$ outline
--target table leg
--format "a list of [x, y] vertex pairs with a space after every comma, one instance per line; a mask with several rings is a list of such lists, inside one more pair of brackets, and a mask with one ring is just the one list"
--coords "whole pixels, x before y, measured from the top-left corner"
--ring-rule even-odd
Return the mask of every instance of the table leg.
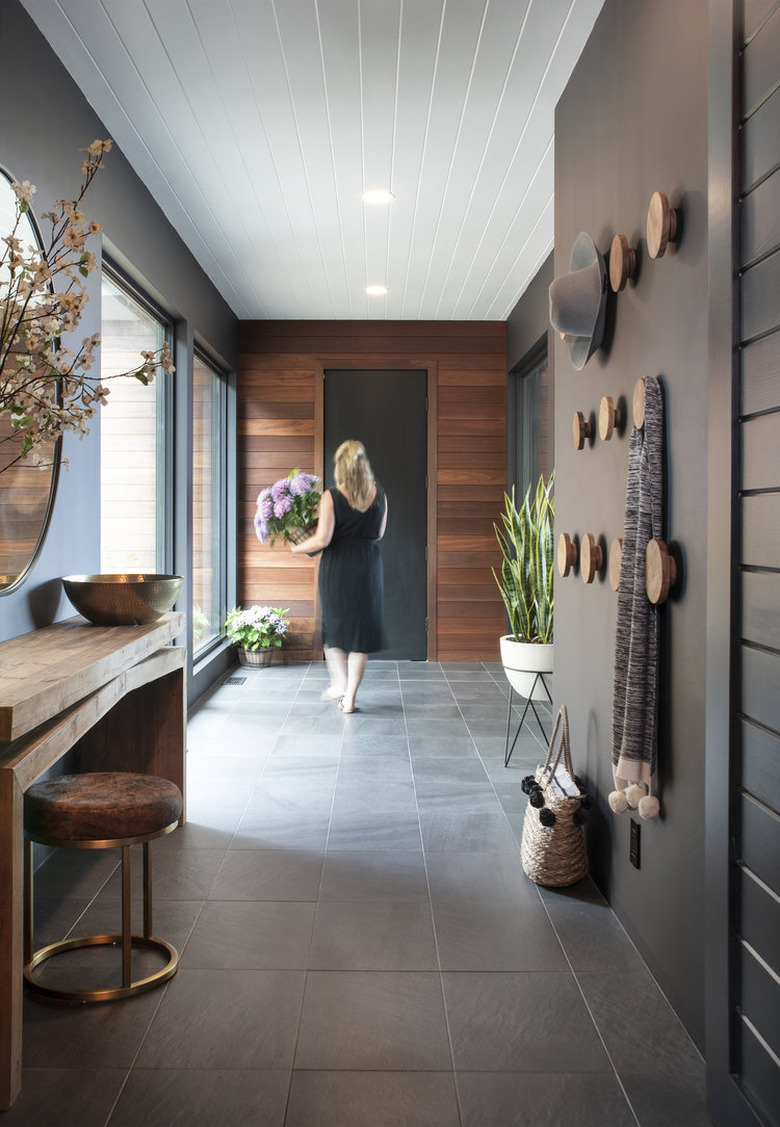
[[23, 952], [24, 930], [23, 886], [23, 794], [12, 770], [0, 770], [0, 1110], [9, 1109], [21, 1090], [22, 1027], [23, 1018]]

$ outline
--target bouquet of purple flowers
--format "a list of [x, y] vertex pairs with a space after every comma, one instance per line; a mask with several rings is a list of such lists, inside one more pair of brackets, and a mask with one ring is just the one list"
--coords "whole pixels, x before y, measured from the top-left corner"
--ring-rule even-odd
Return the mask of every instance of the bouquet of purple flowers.
[[254, 520], [255, 531], [259, 540], [272, 546], [277, 538], [286, 541], [294, 538], [295, 533], [316, 524], [321, 492], [317, 487], [320, 480], [316, 475], [304, 473], [296, 468], [288, 476], [267, 487], [263, 488], [257, 498], [257, 509]]

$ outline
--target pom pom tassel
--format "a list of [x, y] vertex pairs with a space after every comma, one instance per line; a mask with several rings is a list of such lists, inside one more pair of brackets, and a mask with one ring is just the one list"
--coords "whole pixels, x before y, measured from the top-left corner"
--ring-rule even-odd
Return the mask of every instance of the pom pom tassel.
[[658, 798], [652, 795], [647, 795], [640, 800], [638, 806], [639, 815], [644, 819], [651, 819], [657, 817], [660, 812], [660, 804]]
[[623, 813], [627, 808], [627, 801], [625, 791], [621, 790], [611, 791], [608, 797], [609, 805], [613, 812], [617, 814]]
[[636, 783], [631, 783], [626, 789], [625, 793], [628, 806], [635, 810], [639, 806], [640, 802], [645, 796], [646, 792], [644, 787], [640, 784]]

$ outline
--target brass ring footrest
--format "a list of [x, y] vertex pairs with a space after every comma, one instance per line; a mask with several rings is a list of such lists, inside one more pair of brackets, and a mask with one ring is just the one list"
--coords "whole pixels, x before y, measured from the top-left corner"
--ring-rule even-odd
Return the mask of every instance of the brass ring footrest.
[[157, 951], [168, 956], [166, 964], [153, 974], [124, 986], [99, 989], [68, 989], [45, 985], [36, 979], [33, 974], [35, 969], [51, 958], [66, 951], [93, 946], [122, 946], [123, 935], [119, 933], [74, 938], [54, 943], [38, 950], [24, 967], [24, 976], [29, 986], [37, 992], [56, 999], [89, 1002], [109, 1001], [128, 997], [153, 988], [171, 978], [176, 971], [179, 960], [179, 953], [171, 944], [157, 938], [134, 935], [130, 937], [132, 947], [143, 947]]

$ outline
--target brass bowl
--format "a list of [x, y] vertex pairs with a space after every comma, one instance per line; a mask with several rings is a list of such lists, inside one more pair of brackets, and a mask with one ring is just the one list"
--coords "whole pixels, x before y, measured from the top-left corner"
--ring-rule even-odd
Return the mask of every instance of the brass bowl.
[[76, 610], [93, 624], [101, 626], [140, 625], [151, 623], [172, 608], [181, 591], [184, 580], [184, 576], [153, 574], [87, 574], [62, 577], [64, 590]]

